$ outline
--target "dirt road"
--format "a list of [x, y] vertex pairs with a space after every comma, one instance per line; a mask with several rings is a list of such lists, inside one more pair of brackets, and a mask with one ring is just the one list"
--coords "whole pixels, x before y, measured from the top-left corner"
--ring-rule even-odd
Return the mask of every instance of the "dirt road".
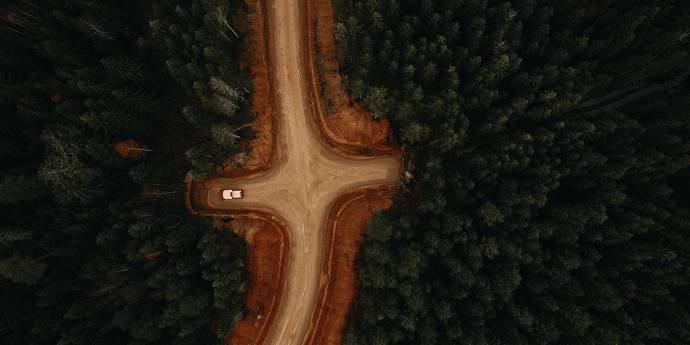
[[[276, 148], [277, 159], [269, 171], [253, 176], [229, 179], [217, 178], [208, 182], [207, 205], [216, 210], [236, 210], [261, 211], [276, 215], [287, 225], [290, 244], [285, 284], [281, 300], [274, 323], [270, 328], [264, 344], [296, 345], [302, 344], [313, 314], [319, 292], [326, 280], [321, 275], [325, 241], [324, 227], [327, 215], [338, 196], [368, 186], [397, 184], [399, 176], [399, 159], [391, 155], [371, 157], [348, 156], [330, 146], [322, 136], [312, 111], [310, 95], [307, 91], [307, 68], [303, 60], [305, 35], [302, 9], [299, 0], [275, 0], [267, 2], [267, 18], [270, 29], [268, 41], [272, 83], [275, 90], [275, 113], [277, 125]], [[245, 192], [245, 198], [237, 200], [222, 200], [220, 191], [227, 188], [242, 188]]]

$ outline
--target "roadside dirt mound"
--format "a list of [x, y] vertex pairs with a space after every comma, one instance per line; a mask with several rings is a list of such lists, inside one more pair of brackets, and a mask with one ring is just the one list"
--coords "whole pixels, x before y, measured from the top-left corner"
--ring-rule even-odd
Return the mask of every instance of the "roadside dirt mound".
[[307, 0], [307, 12], [310, 28], [309, 33], [311, 50], [310, 54], [314, 57], [317, 74], [321, 106], [326, 114], [325, 119], [326, 125], [336, 136], [345, 140], [365, 146], [388, 143], [390, 134], [389, 122], [385, 119], [378, 121], [374, 120], [366, 111], [349, 96], [343, 82], [337, 57], [337, 46], [333, 35], [334, 21], [332, 4], [331, 0]]
[[227, 345], [237, 345], [261, 344], [266, 335], [268, 328], [275, 316], [275, 308], [280, 300], [285, 270], [285, 263], [287, 258], [288, 242], [287, 235], [284, 228], [278, 223], [264, 219], [248, 217], [240, 217], [225, 225], [226, 227], [244, 237], [248, 245], [247, 267], [250, 274], [249, 285], [245, 299], [247, 314], [234, 328], [226, 340]]
[[326, 263], [322, 274], [328, 277], [309, 333], [305, 344], [312, 345], [330, 345], [341, 344], [344, 329], [346, 325], [347, 317], [356, 296], [357, 277], [355, 265], [355, 260], [363, 239], [369, 221], [375, 212], [388, 208], [391, 204], [390, 199], [395, 190], [388, 188], [372, 188], [365, 191], [359, 191], [347, 194], [338, 199], [331, 211], [326, 229], [327, 233], [327, 241], [330, 245], [325, 252]]

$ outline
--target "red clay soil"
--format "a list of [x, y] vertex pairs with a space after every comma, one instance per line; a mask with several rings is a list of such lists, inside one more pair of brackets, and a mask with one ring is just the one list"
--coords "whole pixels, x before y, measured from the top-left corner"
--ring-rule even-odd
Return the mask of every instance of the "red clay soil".
[[288, 239], [284, 227], [277, 223], [263, 218], [239, 217], [226, 226], [245, 238], [248, 248], [247, 268], [250, 274], [248, 290], [245, 299], [247, 314], [234, 328], [226, 340], [227, 345], [237, 345], [261, 344], [275, 315], [274, 311], [280, 300], [288, 250]]
[[314, 84], [317, 88], [315, 98], [321, 103], [320, 107], [325, 115], [323, 119], [327, 128], [331, 133], [327, 136], [332, 138], [336, 137], [348, 142], [355, 143], [359, 146], [367, 147], [378, 146], [389, 141], [390, 129], [388, 121], [384, 119], [376, 121], [358, 104], [348, 94], [341, 77], [336, 44], [333, 34], [334, 22], [332, 0], [305, 0], [308, 22], [309, 41], [307, 45], [310, 49], [309, 55], [312, 61], [308, 61], [312, 67], [316, 69]]
[[347, 317], [355, 298], [358, 279], [356, 273], [355, 260], [363, 239], [369, 221], [374, 213], [388, 208], [391, 204], [392, 189], [372, 188], [366, 191], [358, 191], [344, 195], [338, 199], [332, 209], [326, 226], [327, 240], [330, 244], [326, 249], [327, 264], [324, 268], [324, 274], [329, 278], [326, 287], [323, 292], [305, 344], [316, 345], [332, 345], [341, 344]]

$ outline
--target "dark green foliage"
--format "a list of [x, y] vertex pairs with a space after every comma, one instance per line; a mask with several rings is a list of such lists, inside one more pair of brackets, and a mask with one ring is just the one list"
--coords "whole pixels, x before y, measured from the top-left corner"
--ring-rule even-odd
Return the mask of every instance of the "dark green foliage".
[[[17, 16], [17, 22], [5, 21], [0, 31], [0, 158], [4, 162], [0, 171], [0, 333], [3, 344], [222, 344], [229, 329], [242, 315], [241, 290], [244, 278], [245, 244], [234, 234], [214, 230], [207, 220], [190, 216], [184, 204], [184, 180], [189, 170], [212, 172], [225, 157], [239, 151], [237, 146], [225, 145], [227, 135], [250, 118], [216, 120], [216, 135], [209, 125], [205, 134], [190, 129], [179, 102], [195, 103], [196, 95], [185, 95], [185, 86], [177, 84], [160, 59], [168, 54], [157, 50], [156, 39], [144, 27], [153, 12], [144, 4], [131, 1], [81, 1], [53, 0], [40, 2], [40, 8], [28, 1], [3, 3], [0, 14]], [[217, 142], [225, 146], [200, 166], [193, 166], [185, 157], [186, 151], [201, 147], [215, 148]], [[138, 159], [124, 158], [115, 151], [115, 144], [130, 139], [150, 151]], [[205, 7], [192, 15], [200, 18], [220, 7], [230, 10], [224, 2], [200, 1]], [[216, 29], [203, 20], [189, 21], [187, 30], [211, 31]], [[233, 67], [236, 74], [222, 74], [229, 82], [244, 84], [244, 77]], [[172, 12], [178, 3], [158, 3], [159, 9]], [[223, 55], [226, 66], [237, 64], [235, 55]], [[219, 51], [237, 47], [217, 44]], [[200, 56], [196, 62], [217, 64]]]
[[335, 0], [338, 21], [335, 32], [350, 91], [378, 116], [390, 118], [399, 141], [414, 158], [413, 179], [397, 199], [397, 206], [372, 220], [361, 256], [359, 297], [344, 344], [687, 344], [690, 337], [690, 252], [688, 186], [690, 159], [690, 89], [688, 82], [690, 38], [690, 4], [686, 1], [429, 1]]
[[42, 277], [46, 269], [46, 265], [29, 256], [22, 257], [15, 255], [10, 257], [0, 260], [0, 277], [3, 279], [9, 280], [15, 283], [34, 284], [38, 282]]
[[[229, 22], [231, 1], [223, 0], [194, 0], [187, 3], [175, 5], [170, 3], [156, 7], [156, 13], [161, 18], [150, 22], [150, 26], [157, 44], [167, 57], [165, 63], [170, 74], [181, 85], [189, 100], [182, 108], [186, 119], [194, 128], [193, 137], [201, 139], [185, 154], [194, 168], [190, 173], [195, 179], [205, 176], [226, 159], [230, 153], [237, 151], [239, 146], [239, 136], [234, 135], [234, 129], [247, 122], [251, 118], [247, 100], [251, 85], [248, 79], [240, 72], [238, 64], [230, 64], [226, 62], [236, 60], [241, 40]], [[218, 135], [218, 127], [223, 127], [224, 134]]]
[[42, 185], [36, 176], [26, 175], [19, 175], [5, 174], [0, 182], [0, 203], [5, 204], [12, 204], [34, 200], [45, 194], [42, 190]]

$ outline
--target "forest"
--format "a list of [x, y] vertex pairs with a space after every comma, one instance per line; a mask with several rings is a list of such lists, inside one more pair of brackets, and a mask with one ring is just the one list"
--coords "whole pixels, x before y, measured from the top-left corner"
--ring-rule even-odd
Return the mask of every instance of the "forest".
[[334, 0], [339, 58], [349, 91], [377, 118], [390, 119], [397, 143], [405, 149], [413, 178], [402, 187], [391, 209], [376, 216], [370, 224], [358, 261], [360, 284], [344, 343], [350, 345], [424, 344], [513, 345], [521, 344], [596, 345], [690, 344], [690, 80], [690, 2], [684, 0], [615, 1], [611, 0], [447, 0]]
[[231, 326], [243, 316], [245, 242], [232, 233], [214, 230], [208, 220], [191, 216], [184, 205], [185, 178], [201, 178], [221, 167], [228, 156], [242, 150], [238, 140], [254, 135], [244, 126], [253, 118], [245, 101], [252, 90], [247, 76], [239, 70], [238, 53], [243, 40], [230, 23], [232, 13], [243, 10], [241, 3], [218, 0], [194, 0], [138, 1], [20, 0], [0, 2], [0, 158], [3, 162], [0, 174], [0, 336], [3, 344], [222, 344]]

